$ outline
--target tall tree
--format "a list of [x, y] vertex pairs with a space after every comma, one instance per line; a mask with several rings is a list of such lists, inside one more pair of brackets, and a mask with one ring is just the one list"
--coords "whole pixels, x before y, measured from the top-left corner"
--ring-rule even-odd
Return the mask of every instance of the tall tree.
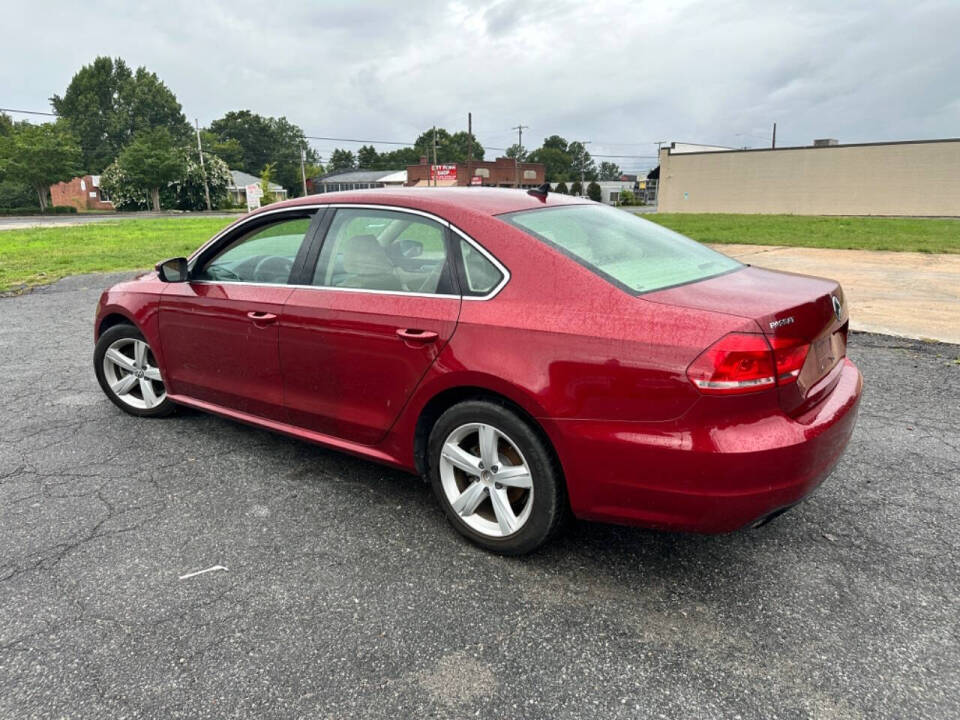
[[356, 158], [352, 152], [344, 149], [337, 148], [333, 152], [327, 164], [327, 171], [330, 172], [353, 169], [357, 167]]
[[554, 149], [566, 153], [569, 151], [568, 142], [560, 136], [556, 135], [552, 135], [544, 140], [542, 147]]
[[63, 96], [55, 95], [51, 98], [52, 105], [59, 116], [67, 121], [79, 140], [84, 168], [91, 173], [99, 173], [114, 159], [137, 132], [164, 126], [178, 142], [188, 139], [190, 129], [175, 96], [155, 74], [140, 66], [134, 73], [121, 58], [113, 59], [102, 56], [82, 68], [74, 75]]
[[545, 167], [545, 174], [547, 182], [558, 182], [570, 179], [570, 167], [571, 163], [569, 154], [555, 146], [544, 146], [533, 151], [527, 157], [528, 162], [542, 163]]
[[[468, 148], [472, 149], [472, 160], [482, 160], [485, 152], [476, 137], [464, 131], [459, 131], [452, 134], [442, 128], [436, 128], [436, 158], [438, 164], [465, 163], [468, 155]], [[434, 159], [434, 132], [432, 128], [419, 135], [414, 146], [418, 158], [425, 155], [432, 164]]]
[[622, 174], [620, 167], [616, 163], [605, 161], [600, 163], [599, 174], [599, 180], [619, 180]]
[[407, 166], [419, 164], [420, 154], [414, 147], [406, 147], [380, 154], [380, 169], [389, 170], [404, 170]]
[[595, 162], [587, 151], [584, 143], [579, 141], [573, 141], [569, 143], [568, 149], [571, 159], [571, 165], [570, 172], [571, 176], [578, 179], [593, 180], [597, 179], [597, 172]]
[[59, 120], [54, 123], [35, 125], [28, 123], [13, 125], [8, 133], [0, 136], [0, 176], [9, 181], [28, 186], [36, 193], [41, 210], [47, 209], [47, 193], [52, 184], [68, 180], [82, 173], [81, 166], [81, 152], [75, 136], [71, 133], [65, 121]]
[[186, 155], [167, 128], [155, 128], [138, 133], [118, 157], [117, 164], [131, 184], [149, 192], [154, 212], [160, 210], [160, 190], [181, 177], [186, 169]]
[[363, 145], [357, 152], [357, 161], [359, 168], [366, 169], [379, 169], [380, 157], [375, 147], [371, 145]]
[[267, 163], [276, 163], [272, 176], [273, 181], [283, 186], [293, 195], [301, 192], [300, 152], [304, 150], [306, 164], [319, 164], [319, 155], [308, 145], [302, 129], [285, 118], [265, 117], [247, 110], [229, 112], [209, 125], [209, 133], [216, 139], [212, 149], [234, 168], [258, 176]]
[[506, 149], [505, 153], [505, 157], [515, 159], [520, 162], [526, 161], [528, 153], [524, 147], [517, 143], [515, 143]]

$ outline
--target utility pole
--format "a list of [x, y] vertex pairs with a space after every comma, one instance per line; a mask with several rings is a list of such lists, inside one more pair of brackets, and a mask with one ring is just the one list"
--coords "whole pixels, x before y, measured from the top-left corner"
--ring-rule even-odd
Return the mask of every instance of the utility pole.
[[305, 170], [305, 149], [301, 145], [300, 159], [301, 171], [303, 187], [303, 195], [306, 196], [307, 194], [307, 188]]
[[518, 151], [515, 157], [515, 173], [516, 187], [520, 189], [519, 158], [519, 154], [522, 150], [522, 133], [523, 129], [529, 129], [529, 126], [525, 126], [521, 124], [512, 128], [518, 130]]
[[433, 126], [433, 165], [431, 173], [433, 177], [433, 183], [434, 187], [437, 187], [437, 149], [436, 130], [436, 126]]
[[776, 122], [773, 123], [772, 142], [772, 149], [776, 149], [776, 132], [777, 126]]
[[472, 147], [473, 143], [472, 126], [472, 112], [468, 112], [468, 135], [467, 158], [467, 169], [468, 185], [472, 178], [472, 172], [471, 168], [472, 162]]
[[584, 152], [584, 156], [581, 160], [581, 191], [585, 193], [585, 189], [583, 186], [585, 182], [585, 178], [586, 146], [592, 143], [592, 141], [581, 141], [585, 148]]
[[195, 117], [195, 123], [198, 146], [198, 151], [201, 169], [203, 178], [207, 211], [211, 211], [212, 209], [204, 161], [200, 135], [198, 119]]

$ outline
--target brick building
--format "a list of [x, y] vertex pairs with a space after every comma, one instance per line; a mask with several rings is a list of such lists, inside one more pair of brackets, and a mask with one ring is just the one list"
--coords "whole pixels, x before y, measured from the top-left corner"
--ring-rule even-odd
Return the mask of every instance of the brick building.
[[67, 181], [50, 186], [51, 204], [55, 206], [74, 206], [79, 212], [96, 211], [115, 211], [114, 205], [104, 194], [99, 186], [100, 176], [96, 175], [79, 176]]
[[426, 187], [434, 185], [434, 176], [436, 176], [436, 186], [442, 187], [478, 185], [493, 187], [517, 187], [530, 188], [537, 187], [545, 181], [545, 167], [542, 163], [515, 162], [512, 158], [500, 157], [493, 161], [482, 161], [432, 166], [425, 157], [421, 157], [421, 163], [407, 167], [407, 187]]

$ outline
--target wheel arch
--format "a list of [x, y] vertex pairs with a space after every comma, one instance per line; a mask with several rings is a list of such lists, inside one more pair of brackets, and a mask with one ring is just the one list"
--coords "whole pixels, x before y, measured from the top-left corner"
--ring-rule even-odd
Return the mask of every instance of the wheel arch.
[[127, 315], [112, 309], [102, 317], [97, 325], [96, 340], [107, 330], [118, 325], [125, 324], [130, 325], [140, 330], [136, 322]]
[[465, 385], [446, 388], [436, 393], [424, 404], [417, 418], [414, 433], [414, 461], [417, 472], [426, 479], [428, 467], [427, 459], [429, 435], [436, 422], [445, 411], [457, 404], [470, 400], [485, 401], [500, 405], [512, 411], [528, 424], [541, 440], [553, 459], [565, 484], [565, 478], [559, 456], [547, 432], [532, 414], [516, 401], [500, 392], [479, 385]]

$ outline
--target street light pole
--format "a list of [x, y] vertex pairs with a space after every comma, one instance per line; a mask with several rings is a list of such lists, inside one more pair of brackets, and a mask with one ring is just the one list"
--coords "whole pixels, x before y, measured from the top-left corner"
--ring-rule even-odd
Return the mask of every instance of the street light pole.
[[515, 184], [517, 188], [520, 188], [519, 159], [519, 154], [522, 150], [522, 133], [523, 129], [529, 129], [529, 126], [524, 126], [521, 124], [512, 128], [518, 130], [518, 149], [517, 154], [515, 157]]
[[198, 151], [201, 169], [204, 182], [205, 196], [207, 210], [208, 212], [212, 209], [204, 161], [200, 135], [198, 119], [195, 117], [195, 123], [198, 146]]

